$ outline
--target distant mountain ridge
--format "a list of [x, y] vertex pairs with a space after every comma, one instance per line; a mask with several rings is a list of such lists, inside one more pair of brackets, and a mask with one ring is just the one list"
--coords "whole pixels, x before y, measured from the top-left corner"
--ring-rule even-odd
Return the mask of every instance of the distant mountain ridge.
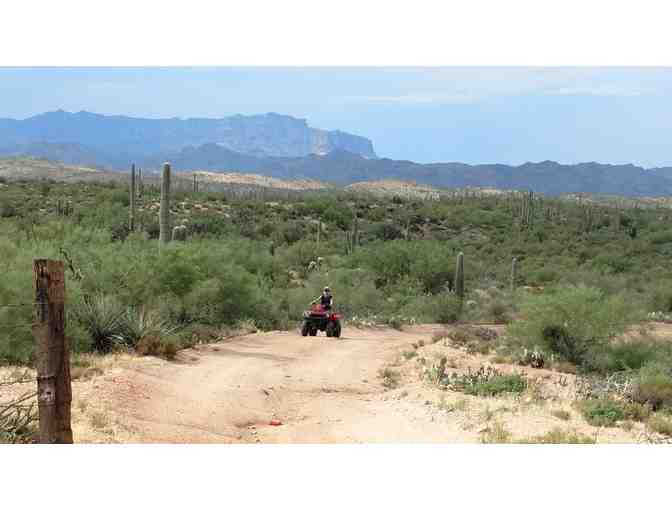
[[302, 157], [311, 154], [325, 154], [333, 150], [341, 149], [369, 158], [376, 158], [372, 142], [366, 138], [339, 131], [328, 131], [310, 127], [306, 120], [273, 113], [246, 116], [238, 115], [220, 118], [158, 119], [135, 118], [124, 116], [109, 116], [83, 111], [74, 113], [58, 110], [34, 116], [24, 120], [0, 119], [0, 154], [17, 154], [40, 150], [44, 153], [55, 149], [54, 144], [62, 146], [67, 145], [76, 152], [97, 154], [98, 164], [113, 167], [125, 167], [134, 159], [145, 158], [155, 154], [178, 151], [186, 147], [214, 143], [243, 154], [262, 156]]
[[339, 131], [326, 131], [308, 127], [307, 121], [283, 115], [235, 116], [222, 119], [135, 119], [128, 117], [109, 117], [83, 112], [75, 114], [59, 111], [20, 121], [0, 118], [0, 156], [27, 155], [69, 164], [121, 170], [133, 163], [147, 169], [158, 169], [163, 161], [171, 161], [178, 171], [201, 170], [205, 171], [254, 173], [282, 179], [310, 179], [344, 185], [365, 181], [393, 180], [412, 181], [418, 184], [444, 188], [480, 187], [506, 190], [529, 189], [551, 195], [567, 193], [595, 193], [612, 195], [661, 197], [672, 196], [672, 167], [648, 169], [630, 164], [614, 165], [593, 162], [568, 165], [547, 161], [519, 165], [489, 164], [470, 165], [456, 162], [423, 164], [377, 157], [370, 140]]
[[[199, 147], [190, 147], [168, 157], [175, 167], [195, 170], [253, 172], [284, 179], [305, 178], [345, 185], [358, 182], [395, 179], [442, 188], [459, 188], [472, 187], [511, 190], [529, 189], [551, 195], [567, 193], [593, 193], [629, 196], [672, 196], [672, 168], [645, 169], [634, 165], [613, 165], [594, 162], [566, 165], [551, 161], [546, 161], [515, 166], [499, 164], [470, 165], [461, 163], [442, 163], [420, 164], [415, 162], [383, 158], [369, 159], [341, 150], [336, 150], [324, 155], [311, 155], [299, 158], [263, 158], [241, 154], [212, 144]], [[158, 167], [162, 161], [146, 161], [148, 167]]]

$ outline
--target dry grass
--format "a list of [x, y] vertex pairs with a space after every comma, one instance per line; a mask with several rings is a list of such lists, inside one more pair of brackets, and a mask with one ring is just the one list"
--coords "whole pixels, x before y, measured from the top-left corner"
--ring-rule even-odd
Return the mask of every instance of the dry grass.
[[495, 422], [490, 425], [481, 433], [480, 442], [486, 444], [497, 444], [510, 443], [512, 438], [511, 434], [504, 426], [501, 422]]
[[658, 433], [663, 435], [672, 437], [672, 420], [671, 420], [660, 415], [655, 415], [648, 419], [647, 424], [648, 428], [654, 432]]
[[563, 409], [560, 409], [556, 410], [552, 410], [551, 415], [561, 420], [566, 421], [570, 420], [572, 415], [569, 411]]
[[90, 417], [90, 423], [93, 428], [99, 430], [107, 428], [111, 424], [111, 420], [109, 414], [103, 411], [94, 411]]
[[592, 444], [596, 442], [596, 440], [586, 435], [577, 433], [573, 431], [564, 431], [558, 428], [556, 428], [544, 434], [516, 441], [516, 443], [525, 444]]

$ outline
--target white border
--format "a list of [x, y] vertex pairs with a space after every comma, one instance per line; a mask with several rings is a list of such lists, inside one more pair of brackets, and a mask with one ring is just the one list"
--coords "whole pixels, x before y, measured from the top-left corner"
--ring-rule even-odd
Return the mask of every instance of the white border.
[[42, 65], [135, 65], [540, 65], [669, 65], [672, 61], [670, 46], [671, 3], [666, 0], [425, 0], [402, 1], [388, 0], [264, 0], [233, 1], [229, 0], [118, 0], [111, 2], [76, 0], [35, 0], [23, 2], [4, 2], [2, 9], [3, 26], [0, 32], [0, 66]]

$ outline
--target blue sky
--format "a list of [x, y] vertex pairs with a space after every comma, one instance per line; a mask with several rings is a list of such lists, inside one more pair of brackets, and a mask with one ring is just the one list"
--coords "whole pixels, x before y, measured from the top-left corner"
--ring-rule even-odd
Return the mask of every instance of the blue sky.
[[672, 165], [672, 68], [454, 67], [409, 68], [258, 68], [0, 68], [0, 117], [21, 118], [56, 109], [147, 117], [219, 117], [238, 113], [249, 114], [273, 111], [307, 119], [311, 126], [329, 129], [339, 129], [371, 138], [379, 156], [423, 162], [444, 161], [515, 164], [549, 159], [567, 163], [598, 161], [608, 163], [634, 163], [649, 167]]

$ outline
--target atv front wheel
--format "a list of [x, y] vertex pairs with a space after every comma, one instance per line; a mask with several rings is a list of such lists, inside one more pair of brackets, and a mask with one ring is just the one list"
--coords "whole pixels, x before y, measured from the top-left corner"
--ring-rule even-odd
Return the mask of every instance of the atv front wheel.
[[309, 332], [309, 328], [307, 324], [305, 322], [302, 326], [301, 331], [301, 335], [305, 337], [306, 336], [307, 336]]

